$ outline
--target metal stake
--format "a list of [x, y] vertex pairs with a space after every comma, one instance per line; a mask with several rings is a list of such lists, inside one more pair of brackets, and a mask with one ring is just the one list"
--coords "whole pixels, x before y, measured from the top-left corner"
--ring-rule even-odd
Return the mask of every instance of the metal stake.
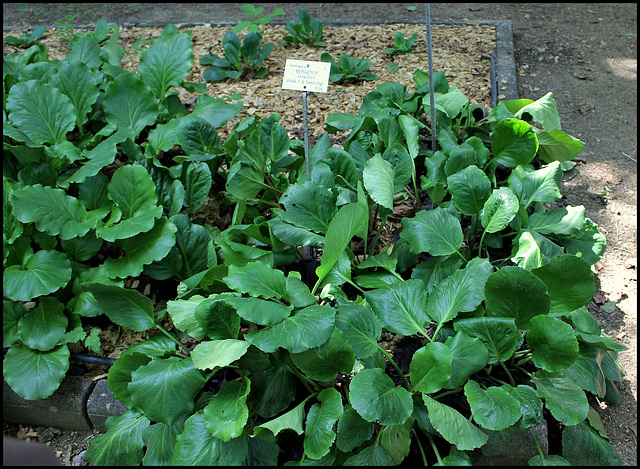
[[433, 68], [432, 46], [431, 31], [430, 3], [426, 3], [425, 9], [427, 26], [428, 59], [429, 75], [430, 100], [432, 133], [432, 151], [436, 152], [437, 148], [436, 116], [434, 91]]
[[310, 171], [309, 148], [308, 128], [307, 111], [307, 92], [303, 90], [303, 96], [302, 94], [303, 102], [303, 122], [304, 132], [305, 152], [306, 174], [306, 181], [310, 180]]

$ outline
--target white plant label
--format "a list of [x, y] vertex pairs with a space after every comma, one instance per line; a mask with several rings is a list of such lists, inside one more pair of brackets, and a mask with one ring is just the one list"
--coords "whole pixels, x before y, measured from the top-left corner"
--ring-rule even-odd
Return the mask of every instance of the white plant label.
[[321, 93], [327, 93], [331, 64], [326, 62], [307, 61], [287, 59], [283, 78], [282, 89]]

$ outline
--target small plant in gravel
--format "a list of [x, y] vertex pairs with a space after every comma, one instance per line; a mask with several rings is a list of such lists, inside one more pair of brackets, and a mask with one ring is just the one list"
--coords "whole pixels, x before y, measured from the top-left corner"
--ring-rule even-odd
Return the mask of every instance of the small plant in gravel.
[[330, 80], [335, 83], [340, 83], [362, 81], [371, 81], [377, 79], [377, 75], [369, 71], [371, 60], [366, 58], [362, 59], [353, 57], [346, 55], [340, 55], [337, 64], [329, 53], [326, 52], [321, 55], [321, 61], [331, 63]]
[[[45, 398], [56, 390], [68, 369], [70, 343], [96, 347], [92, 319], [103, 315], [117, 325], [148, 334], [151, 338], [124, 351], [109, 371], [108, 387], [129, 410], [106, 421], [107, 432], [91, 440], [85, 456], [91, 465], [259, 465], [264, 464], [395, 465], [405, 461], [444, 465], [471, 465], [492, 433], [530, 429], [545, 419], [561, 432], [562, 454], [536, 455], [529, 464], [620, 464], [587, 395], [613, 405], [620, 398], [615, 383], [623, 380], [617, 353], [623, 348], [607, 336], [586, 308], [595, 291], [594, 265], [603, 255], [607, 242], [581, 207], [562, 206], [562, 167], [581, 151], [583, 143], [562, 131], [554, 96], [504, 102], [485, 114], [439, 72], [434, 75], [438, 152], [423, 144], [429, 130], [428, 74], [417, 69], [413, 94], [400, 82], [383, 83], [365, 97], [357, 115], [333, 114], [327, 120], [327, 131], [351, 131], [338, 148], [325, 133], [309, 153], [310, 177], [306, 178], [300, 142], [289, 139], [276, 114], [264, 119], [253, 116], [235, 124], [224, 143], [217, 131], [238, 113], [239, 105], [201, 94], [189, 113], [174, 88], [199, 89], [183, 80], [194, 62], [190, 36], [170, 24], [142, 55], [136, 74], [118, 67], [123, 52], [113, 46], [113, 34], [102, 47], [94, 36], [81, 38], [63, 61], [50, 61], [38, 50], [25, 59], [10, 56], [4, 77], [3, 254], [3, 345], [9, 348], [3, 363], [3, 377], [16, 392], [27, 399]], [[217, 226], [197, 215], [216, 196], [230, 205], [228, 221]], [[400, 220], [395, 236], [385, 234], [392, 216]], [[306, 249], [322, 253], [316, 258], [302, 255]]]
[[258, 32], [248, 32], [242, 41], [232, 30], [223, 35], [223, 42], [224, 58], [214, 54], [205, 55], [200, 58], [200, 65], [209, 65], [202, 75], [205, 80], [214, 82], [232, 78], [250, 77], [259, 78], [265, 77], [268, 71], [267, 67], [261, 67], [261, 65], [274, 48], [274, 44], [270, 43], [262, 46], [262, 35]]
[[305, 8], [300, 8], [298, 12], [299, 19], [298, 23], [292, 20], [287, 23], [286, 28], [290, 34], [283, 37], [284, 43], [290, 43], [297, 46], [300, 44], [306, 44], [314, 46], [326, 46], [326, 42], [322, 41], [323, 33], [323, 24], [317, 19], [312, 19], [307, 9]]
[[393, 35], [394, 48], [384, 50], [384, 52], [391, 55], [398, 54], [407, 54], [412, 52], [415, 43], [417, 39], [417, 34], [414, 34], [407, 40], [402, 32], [398, 31]]
[[240, 23], [232, 28], [233, 33], [238, 33], [245, 29], [249, 32], [257, 33], [261, 31], [260, 27], [266, 25], [273, 17], [287, 14], [282, 8], [278, 8], [268, 15], [263, 17], [260, 17], [264, 10], [262, 6], [256, 8], [251, 4], [241, 5], [240, 9], [245, 12], [244, 18], [249, 18], [251, 19], [241, 21]]
[[35, 28], [29, 33], [20, 35], [20, 37], [8, 36], [4, 38], [4, 41], [14, 46], [25, 48], [29, 47], [33, 45], [44, 36], [47, 28], [43, 25]]

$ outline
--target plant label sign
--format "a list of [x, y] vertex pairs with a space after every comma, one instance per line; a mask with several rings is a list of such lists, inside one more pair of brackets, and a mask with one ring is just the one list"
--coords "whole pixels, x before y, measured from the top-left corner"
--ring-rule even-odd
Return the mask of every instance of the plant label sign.
[[327, 62], [307, 61], [287, 59], [286, 62], [283, 80], [282, 89], [310, 92], [326, 93], [328, 88], [328, 84], [331, 64]]

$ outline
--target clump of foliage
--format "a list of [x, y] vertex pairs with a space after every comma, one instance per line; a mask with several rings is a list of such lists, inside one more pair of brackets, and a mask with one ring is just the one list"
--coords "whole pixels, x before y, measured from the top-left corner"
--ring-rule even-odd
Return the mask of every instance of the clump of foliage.
[[[586, 396], [616, 405], [622, 373], [617, 354], [623, 348], [606, 335], [586, 307], [595, 292], [593, 266], [603, 254], [607, 243], [582, 206], [560, 206], [562, 166], [579, 154], [584, 144], [561, 130], [554, 95], [503, 102], [486, 115], [438, 72], [434, 75], [438, 152], [424, 147], [430, 104], [428, 74], [417, 69], [413, 94], [400, 82], [383, 83], [365, 97], [357, 115], [333, 114], [327, 118], [327, 131], [351, 130], [339, 148], [324, 133], [309, 154], [310, 176], [307, 180], [301, 142], [290, 140], [276, 113], [265, 119], [253, 116], [235, 124], [224, 143], [216, 131], [236, 115], [240, 105], [201, 94], [191, 113], [177, 97], [177, 87], [203, 92], [201, 87], [183, 80], [194, 62], [190, 35], [169, 25], [142, 55], [136, 74], [118, 67], [124, 51], [113, 46], [113, 34], [102, 47], [93, 36], [78, 40], [64, 61], [50, 61], [38, 45], [6, 58], [4, 73], [3, 258], [3, 345], [9, 348], [3, 363], [3, 377], [16, 392], [27, 399], [46, 398], [56, 390], [69, 367], [69, 345], [79, 342], [96, 349], [92, 319], [102, 315], [122, 327], [150, 333], [150, 339], [123, 352], [109, 372], [108, 387], [129, 410], [106, 421], [107, 432], [93, 439], [85, 456], [92, 465], [292, 464], [361, 465], [401, 464], [414, 448], [424, 464], [471, 465], [491, 435], [528, 430], [546, 418], [556, 420], [562, 430], [562, 454], [534, 456], [529, 463], [621, 464]], [[215, 227], [196, 215], [207, 199], [220, 192], [234, 209], [229, 224]], [[377, 237], [400, 200], [412, 208], [397, 236], [380, 242]], [[383, 333], [415, 342], [408, 359], [383, 345]], [[319, 259], [302, 258], [304, 247], [322, 249]], [[142, 284], [155, 285], [151, 297], [144, 294]], [[166, 303], [151, 300], [162, 293]]]
[[362, 81], [369, 81], [377, 79], [377, 75], [369, 71], [371, 60], [366, 58], [362, 59], [345, 55], [340, 55], [337, 64], [329, 53], [326, 52], [321, 55], [321, 61], [331, 63], [331, 67], [329, 79], [335, 83], [342, 83]]
[[417, 34], [413, 34], [410, 39], [405, 39], [403, 32], [398, 31], [393, 35], [394, 48], [389, 49], [385, 49], [385, 53], [390, 55], [404, 53], [402, 54], [407, 54], [412, 52], [415, 43], [417, 39]]
[[219, 81], [229, 78], [237, 78], [246, 77], [263, 78], [268, 72], [267, 67], [261, 67], [261, 65], [274, 48], [274, 44], [270, 43], [262, 46], [262, 35], [258, 32], [248, 32], [242, 41], [233, 31], [228, 31], [223, 37], [224, 58], [213, 53], [200, 57], [200, 65], [211, 65], [203, 73], [203, 78], [208, 81]]
[[35, 28], [29, 33], [20, 35], [20, 37], [8, 36], [4, 38], [4, 41], [11, 45], [24, 48], [29, 47], [33, 45], [44, 36], [47, 28], [43, 25]]
[[322, 41], [323, 35], [323, 24], [317, 19], [312, 19], [307, 9], [305, 8], [300, 8], [298, 12], [299, 19], [298, 23], [292, 20], [287, 23], [286, 28], [290, 34], [283, 37], [284, 43], [290, 43], [295, 45], [306, 44], [314, 46], [326, 46], [326, 42]]
[[249, 18], [251, 19], [241, 21], [240, 23], [232, 28], [233, 33], [238, 33], [245, 29], [249, 32], [257, 33], [261, 31], [260, 27], [266, 25], [273, 17], [287, 14], [282, 8], [278, 8], [268, 15], [263, 17], [257, 16], [263, 13], [264, 7], [261, 6], [256, 8], [251, 4], [241, 5], [240, 9], [245, 12], [244, 18]]

